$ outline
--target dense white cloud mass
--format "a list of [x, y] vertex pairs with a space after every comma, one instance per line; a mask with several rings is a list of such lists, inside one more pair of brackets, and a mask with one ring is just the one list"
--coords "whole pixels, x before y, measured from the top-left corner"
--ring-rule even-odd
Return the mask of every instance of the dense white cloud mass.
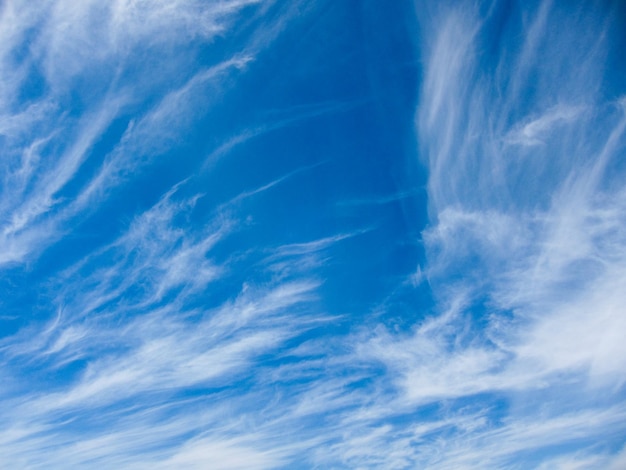
[[626, 69], [617, 58], [625, 43], [620, 2], [591, 5], [581, 2], [361, 2], [237, 0], [6, 1], [0, 5], [0, 421], [0, 467], [32, 469], [79, 468], [421, 468], [620, 469], [626, 467], [626, 167]]

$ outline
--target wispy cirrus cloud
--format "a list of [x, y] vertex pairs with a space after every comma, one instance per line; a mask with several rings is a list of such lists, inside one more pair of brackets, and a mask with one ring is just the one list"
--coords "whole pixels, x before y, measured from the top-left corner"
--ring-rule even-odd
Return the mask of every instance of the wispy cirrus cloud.
[[[624, 328], [623, 301], [623, 187], [616, 179], [624, 141], [624, 111], [620, 99], [606, 101], [600, 93], [600, 74], [607, 56], [609, 22], [596, 22], [592, 14], [567, 15], [545, 2], [538, 11], [528, 7], [525, 41], [516, 51], [505, 40], [517, 27], [503, 33], [498, 62], [485, 66], [480, 56], [491, 40], [490, 17], [481, 20], [475, 7], [435, 7], [423, 20], [426, 40], [424, 80], [416, 117], [418, 137], [429, 172], [430, 226], [422, 233], [428, 261], [418, 270], [433, 289], [437, 300], [436, 311], [403, 334], [383, 325], [351, 335], [328, 356], [316, 357], [310, 368], [291, 367], [310, 378], [323, 369], [328, 396], [314, 385], [299, 392], [310, 416], [332, 407], [335, 419], [326, 424], [329, 445], [311, 456], [316, 465], [340, 465], [346, 468], [411, 467], [458, 468], [591, 468], [595, 466], [619, 468], [623, 443], [623, 348], [617, 337]], [[564, 47], [568, 33], [551, 30], [560, 21], [574, 31], [586, 28], [589, 48], [580, 51]], [[577, 75], [562, 74], [576, 64], [584, 64]], [[528, 91], [530, 73], [539, 85]], [[604, 123], [600, 133], [591, 120]]]
[[[273, 468], [292, 452], [277, 450], [262, 432], [250, 432], [233, 421], [236, 394], [228, 387], [236, 381], [255, 383], [254, 363], [328, 318], [313, 310], [319, 281], [313, 276], [287, 276], [255, 286], [228, 280], [233, 264], [245, 257], [246, 248], [225, 258], [214, 254], [216, 245], [242, 228], [237, 215], [217, 209], [205, 224], [191, 224], [188, 218], [208, 216], [197, 209], [198, 192], [187, 198], [178, 194], [185, 181], [165, 193], [157, 203], [135, 215], [119, 237], [81, 256], [72, 256], [60, 270], [38, 286], [47, 300], [42, 318], [28, 317], [28, 323], [15, 334], [2, 335], [0, 354], [4, 367], [1, 413], [7, 424], [0, 438], [4, 462], [19, 467], [80, 467], [98, 462], [127, 467], [183, 465], [201, 467], [212, 461], [215, 468], [249, 468], [252, 460], [258, 468]], [[170, 150], [225, 89], [233, 72], [242, 72], [261, 46], [276, 35], [254, 35], [255, 40], [209, 64], [195, 65], [199, 47], [230, 34], [241, 10], [258, 6], [257, 1], [205, 2], [115, 2], [107, 5], [56, 1], [36, 6], [18, 2], [3, 3], [0, 92], [0, 123], [5, 154], [1, 175], [2, 255], [0, 262], [5, 270], [36, 259], [80, 221], [99, 211], [111, 197], [112, 190], [131, 180], [152, 164], [154, 157]], [[197, 409], [184, 406], [197, 390], [207, 390], [219, 402], [198, 421]], [[281, 179], [243, 196], [250, 198], [281, 183]], [[214, 285], [220, 285], [213, 301], [201, 300]], [[216, 415], [225, 422], [208, 432]], [[31, 384], [24, 380], [28, 371], [33, 374]], [[52, 383], [39, 373], [51, 373]]]
[[[226, 32], [240, 10], [257, 2], [225, 2], [210, 6], [191, 1], [173, 4], [156, 2], [116, 2], [103, 6], [96, 3], [48, 2], [35, 7], [21, 2], [9, 2], [3, 7], [2, 22], [6, 37], [0, 52], [4, 65], [0, 85], [4, 97], [0, 103], [0, 128], [6, 142], [2, 192], [3, 246], [2, 263], [19, 263], [36, 253], [64, 233], [64, 225], [82, 215], [88, 206], [100, 203], [123, 179], [124, 175], [146, 167], [150, 162], [148, 156], [164, 153], [198, 114], [198, 100], [205, 99], [204, 108], [210, 104], [209, 92], [219, 87], [229, 70], [241, 70], [252, 56], [238, 52], [216, 64], [186, 77], [177, 72], [193, 62], [193, 48], [182, 54], [182, 46], [197, 38], [207, 41]], [[93, 149], [119, 119], [128, 122], [127, 129], [105, 157], [98, 171], [93, 173], [90, 167], [99, 163]], [[146, 64], [141, 57], [151, 54], [158, 59]], [[167, 43], [168, 52], [150, 53]], [[82, 189], [74, 189], [76, 180], [82, 180]], [[139, 119], [129, 119], [129, 113], [139, 115]], [[29, 99], [18, 100], [25, 93]]]
[[[4, 364], [11, 369], [52, 370], [64, 377], [53, 388], [25, 388], [19, 382], [3, 399], [12, 406], [3, 409], [3, 415], [11, 425], [2, 439], [8, 461], [18, 457], [29, 466], [67, 462], [80, 466], [99, 459], [131, 466], [154, 460], [167, 467], [176, 463], [201, 466], [215, 458], [223, 468], [240, 468], [246, 458], [258, 458], [257, 468], [271, 468], [291, 453], [274, 448], [264, 434], [245, 436], [246, 431], [234, 422], [229, 410], [224, 429], [234, 426], [231, 439], [215, 427], [213, 438], [193, 438], [180, 447], [175, 443], [194, 429], [206, 428], [207, 422], [189, 425], [194, 412], [177, 413], [171, 424], [143, 420], [164, 407], [189, 400], [184, 396], [190, 389], [214, 389], [213, 396], [226, 409], [242, 397], [233, 396], [226, 386], [234, 380], [259, 380], [252, 364], [290, 340], [330, 319], [311, 310], [319, 283], [316, 279], [282, 277], [277, 283], [260, 286], [234, 286], [226, 291], [236, 293], [210, 307], [197, 304], [198, 293], [228, 277], [228, 263], [219, 265], [210, 259], [215, 246], [234, 227], [218, 213], [214, 224], [207, 225], [206, 232], [190, 235], [185, 232], [185, 213], [194, 209], [196, 198], [178, 200], [176, 187], [153, 207], [134, 220], [118, 240], [67, 270], [57, 281], [64, 287], [51, 286], [57, 293], [58, 315], [48, 324], [35, 324], [16, 336], [5, 338], [0, 347]], [[62, 423], [92, 413], [98, 414], [103, 425], [107, 422], [118, 430], [113, 432], [97, 427], [80, 438], [80, 444], [70, 445], [77, 435]], [[151, 439], [161, 439], [160, 450], [147, 450], [143, 432]], [[284, 253], [297, 263], [298, 253]]]
[[[621, 214], [623, 187], [615, 181], [614, 167], [624, 149], [624, 110], [619, 100], [606, 101], [599, 92], [609, 43], [605, 42], [611, 22], [597, 22], [590, 13], [566, 14], [546, 2], [537, 10], [521, 8], [530, 21], [520, 29], [525, 39], [517, 50], [503, 40], [490, 47], [492, 17], [479, 17], [478, 8], [438, 6], [422, 17], [426, 40], [424, 81], [416, 117], [418, 137], [429, 175], [428, 189], [431, 224], [423, 233], [428, 260], [421, 270], [440, 301], [440, 314], [419, 324], [411, 334], [400, 336], [384, 328], [359, 344], [359, 355], [365, 360], [380, 359], [394, 385], [375, 422], [377, 426], [360, 451], [365, 462], [374, 443], [401, 442], [389, 434], [405, 432], [405, 425], [393, 425], [394, 418], [430, 405], [448, 409], [452, 424], [464, 418], [463, 408], [484, 406], [473, 418], [478, 427], [469, 433], [454, 424], [433, 433], [446, 441], [423, 441], [411, 435], [403, 448], [409, 461], [444, 468], [510, 468], [521, 453], [531, 462], [535, 453], [557, 445], [591, 449], [580, 462], [610, 462], [613, 457], [591, 451], [606, 435], [619, 444], [625, 430], [619, 423], [623, 381], [623, 349], [613, 332], [623, 331], [623, 243], [618, 240], [624, 219]], [[584, 49], [565, 48], [574, 30], [586, 29]], [[482, 52], [495, 47], [497, 63], [485, 65]], [[602, 389], [607, 410], [598, 407], [596, 398]], [[576, 460], [564, 449], [562, 466]], [[488, 15], [503, 14], [496, 4]], [[542, 406], [522, 404], [535, 398]]]
[[[56, 1], [41, 3], [5, 2], [0, 11], [0, 140], [6, 157], [0, 164], [0, 308], [7, 306], [0, 343], [1, 455], [14, 468], [328, 468], [622, 468], [624, 460], [624, 299], [625, 268], [623, 168], [619, 161], [626, 145], [626, 101], [606, 91], [617, 15], [605, 5], [565, 9], [553, 2], [507, 6], [461, 3], [418, 6], [420, 74], [414, 137], [427, 174], [428, 220], [418, 241], [398, 227], [397, 238], [384, 238], [372, 218], [344, 221], [337, 213], [297, 223], [299, 214], [358, 206], [392, 210], [423, 192], [423, 185], [375, 186], [389, 175], [378, 169], [366, 177], [366, 160], [394, 160], [393, 178], [399, 178], [394, 154], [367, 134], [366, 99], [315, 99], [345, 84], [317, 80], [327, 50], [316, 40], [311, 55], [319, 69], [290, 69], [315, 22], [352, 9], [329, 3], [242, 1], [117, 1], [109, 3]], [[344, 126], [358, 130], [348, 140], [372, 144], [372, 154], [354, 159], [345, 174], [336, 161], [354, 147], [312, 146], [320, 135], [337, 145], [337, 119], [326, 122], [305, 144], [291, 136], [301, 124], [345, 114]], [[367, 312], [354, 307], [354, 282], [368, 295], [377, 285], [359, 270], [391, 246], [401, 246], [397, 272], [375, 271], [389, 290], [371, 296], [384, 299]], [[264, 71], [259, 58], [280, 55], [272, 49], [284, 33], [294, 43], [288, 72]], [[279, 100], [275, 108], [246, 112], [251, 96], [263, 93], [269, 76], [281, 96], [302, 93], [303, 100]], [[405, 247], [418, 244], [426, 255], [412, 275], [402, 271], [414, 258]], [[409, 312], [404, 328], [388, 318], [399, 305]], [[348, 32], [340, 15], [330, 41], [334, 46]], [[434, 299], [422, 305], [417, 293], [428, 290]], [[290, 31], [291, 24], [310, 27], [303, 35]], [[336, 187], [353, 184], [350, 200]], [[317, 160], [298, 159], [297, 152], [311, 152]], [[231, 161], [235, 149], [249, 158]], [[246, 77], [252, 92], [237, 87]], [[340, 61], [359, 63], [357, 53]], [[373, 41], [367, 58], [378, 55]], [[324, 193], [328, 205], [314, 199]]]

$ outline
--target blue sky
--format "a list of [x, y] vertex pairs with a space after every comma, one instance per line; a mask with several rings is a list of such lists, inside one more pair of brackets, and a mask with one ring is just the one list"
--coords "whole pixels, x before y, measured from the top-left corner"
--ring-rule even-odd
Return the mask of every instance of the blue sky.
[[277, 468], [626, 469], [626, 81], [624, 7], [619, 1], [399, 1], [145, 0], [6, 0], [0, 7], [0, 467], [13, 469], [122, 468], [272, 469]]

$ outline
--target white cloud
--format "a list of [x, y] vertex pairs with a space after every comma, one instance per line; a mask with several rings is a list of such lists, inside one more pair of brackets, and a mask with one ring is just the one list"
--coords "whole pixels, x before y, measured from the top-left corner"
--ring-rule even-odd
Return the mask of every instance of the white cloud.
[[530, 146], [545, 143], [543, 139], [548, 136], [553, 136], [556, 127], [560, 125], [566, 125], [577, 118], [583, 112], [583, 108], [564, 105], [558, 105], [546, 111], [543, 115], [536, 118], [531, 118], [531, 120], [523, 123], [518, 126], [504, 139], [506, 143]]
[[[203, 2], [120, 1], [111, 3], [54, 1], [41, 3], [35, 8], [27, 2], [14, 1], [4, 4], [1, 18], [3, 35], [0, 56], [3, 65], [0, 80], [0, 131], [7, 139], [6, 158], [0, 166], [0, 176], [3, 182], [0, 198], [0, 215], [4, 223], [0, 237], [2, 248], [1, 264], [18, 264], [28, 260], [59, 239], [67, 223], [81, 217], [98, 205], [125, 176], [150, 164], [146, 156], [162, 153], [170, 147], [196, 115], [191, 110], [210, 108], [210, 93], [216, 91], [229, 71], [243, 69], [252, 56], [238, 52], [204, 70], [184, 66], [194, 62], [182, 52], [182, 46], [198, 38], [207, 41], [217, 34], [226, 34], [241, 9], [257, 1], [231, 1], [208, 5]], [[95, 162], [91, 151], [115, 121], [130, 112], [138, 116], [90, 180], [90, 171], [84, 168]], [[41, 88], [19, 103], [13, 97], [25, 95], [23, 88], [29, 82], [41, 83]], [[196, 70], [189, 77], [179, 74], [182, 69]], [[137, 60], [150, 60], [150, 66], [137, 64]], [[82, 182], [74, 195], [77, 180]]]
[[[202, 200], [184, 180], [128, 223], [124, 232], [42, 284], [50, 316], [0, 340], [2, 391], [0, 453], [12, 468], [55, 468], [100, 466], [120, 468], [274, 468], [289, 465], [362, 468], [511, 468], [522, 455], [542, 468], [623, 467], [624, 455], [597, 448], [603, 439], [617, 442], [624, 434], [625, 410], [622, 404], [626, 350], [620, 333], [626, 330], [625, 191], [617, 162], [623, 149], [626, 118], [597, 94], [607, 46], [606, 26], [586, 16], [561, 18], [547, 1], [535, 12], [525, 5], [521, 29], [501, 32], [523, 39], [519, 47], [496, 42], [484, 30], [489, 22], [470, 7], [438, 5], [422, 17], [424, 79], [415, 121], [422, 154], [427, 165], [430, 225], [422, 234], [428, 259], [414, 276], [415, 286], [428, 282], [434, 293], [435, 310], [408, 331], [393, 331], [369, 317], [358, 331], [339, 333], [347, 316], [319, 313], [318, 294], [323, 281], [315, 275], [337, 244], [350, 242], [362, 230], [284, 245], [253, 247], [265, 283], [229, 278], [251, 249], [216, 258], [216, 248], [242, 229], [236, 204], [276, 187], [294, 172], [232, 198], [192, 228], [189, 222]], [[227, 2], [119, 0], [111, 3], [57, 1], [35, 8], [24, 2], [4, 2], [0, 19], [0, 126], [12, 163], [0, 163], [2, 227], [0, 265], [22, 263], [51, 244], [66, 227], [105, 200], [111, 190], [177, 142], [202, 102], [208, 107], [232, 73], [243, 72], [295, 14], [313, 7], [296, 2], [266, 27], [256, 30], [242, 49], [218, 58], [213, 66], [187, 74], [174, 73], [192, 60], [193, 44], [229, 34], [241, 10], [257, 3], [259, 15], [274, 5], [270, 2], [232, 1]], [[348, 109], [350, 103], [326, 103], [280, 111], [267, 124], [245, 128], [208, 156], [208, 165], [248, 140], [305, 119]], [[135, 117], [88, 177], [82, 173], [91, 150], [115, 120]], [[43, 93], [22, 104], [15, 99], [24, 78], [42, 70]], [[77, 117], [65, 112], [70, 88], [79, 94], [88, 112]], [[134, 59], [162, 50], [167, 57], [150, 68]], [[15, 60], [14, 52], [27, 36], [32, 40], [27, 59]], [[408, 191], [388, 198], [358, 200], [354, 203], [384, 203], [414, 194]], [[485, 69], [487, 41], [500, 62]], [[586, 47], [572, 49], [568, 42], [578, 33]], [[136, 86], [122, 87], [124, 73], [133, 77]], [[317, 326], [324, 330], [309, 338], [304, 334]], [[76, 180], [70, 197], [59, 197]]]
[[[441, 5], [424, 11], [421, 17], [425, 33], [424, 76], [416, 118], [419, 144], [429, 172], [428, 190], [431, 225], [423, 232], [427, 262], [422, 268], [436, 298], [438, 314], [417, 324], [412, 332], [400, 334], [382, 327], [357, 339], [356, 356], [362, 364], [380, 363], [384, 370], [374, 401], [353, 414], [374, 430], [342, 451], [347, 456], [362, 456], [350, 465], [373, 465], [368, 449], [401, 444], [409, 465], [443, 468], [510, 468], [521, 455], [542, 463], [536, 452], [555, 455], [554, 466], [607, 464], [613, 458], [593, 448], [576, 457], [554, 447], [572, 445], [592, 446], [607, 436], [623, 435], [621, 398], [626, 352], [617, 337], [626, 328], [622, 294], [626, 280], [622, 183], [606, 168], [614, 168], [624, 144], [624, 115], [598, 94], [607, 46], [606, 24], [595, 23], [591, 15], [564, 18], [546, 1], [532, 17], [519, 31], [503, 32], [525, 38], [520, 47], [488, 43], [487, 24], [472, 7]], [[428, 416], [433, 406], [449, 416], [425, 442], [406, 434], [411, 427], [396, 419], [402, 416]], [[569, 34], [559, 20], [578, 32], [584, 26], [591, 53], [566, 46]], [[482, 68], [486, 46], [501, 53], [495, 68]], [[480, 408], [471, 418], [478, 426], [467, 433], [455, 426], [475, 408]]]

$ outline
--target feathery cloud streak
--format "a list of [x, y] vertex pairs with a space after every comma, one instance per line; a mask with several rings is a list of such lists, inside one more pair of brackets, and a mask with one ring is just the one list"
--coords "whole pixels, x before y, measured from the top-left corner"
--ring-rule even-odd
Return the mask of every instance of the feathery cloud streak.
[[624, 350], [626, 261], [624, 167], [626, 120], [618, 6], [558, 3], [401, 2], [385, 7], [368, 2], [179, 1], [56, 2], [5, 2], [0, 10], [0, 225], [0, 420], [0, 456], [11, 468], [446, 468], [622, 468], [625, 452]]

